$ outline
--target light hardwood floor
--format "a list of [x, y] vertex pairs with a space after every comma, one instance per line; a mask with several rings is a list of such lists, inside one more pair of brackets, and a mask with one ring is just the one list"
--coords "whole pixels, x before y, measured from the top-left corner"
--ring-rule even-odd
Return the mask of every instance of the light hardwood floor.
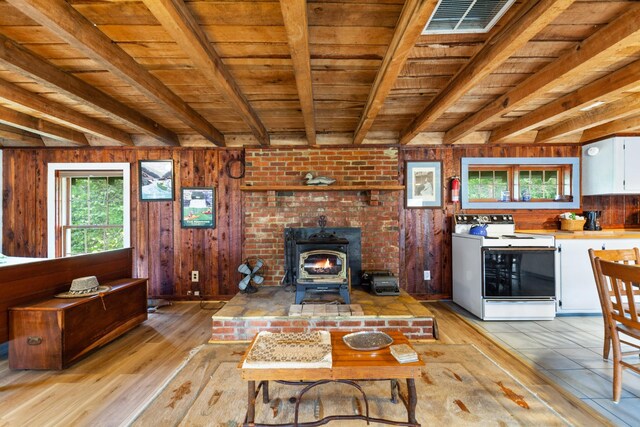
[[194, 347], [206, 343], [211, 333], [211, 316], [213, 311], [201, 309], [198, 303], [177, 303], [169, 307], [164, 307], [151, 314], [146, 322], [68, 369], [61, 371], [10, 371], [6, 355], [0, 360], [0, 426], [81, 426], [122, 425], [144, 408], [154, 395], [172, 375]]
[[[212, 311], [202, 310], [198, 303], [177, 303], [170, 307], [163, 307], [149, 317], [147, 322], [65, 371], [9, 371], [6, 355], [0, 356], [0, 426], [79, 426], [126, 425], [141, 411], [181, 365], [191, 349], [207, 342], [210, 335]], [[574, 425], [608, 425], [607, 421], [582, 402], [551, 385], [541, 376], [480, 333], [443, 304], [435, 303], [427, 305], [434, 313], [438, 323], [441, 343], [472, 343], [513, 375], [532, 391], [548, 402]]]

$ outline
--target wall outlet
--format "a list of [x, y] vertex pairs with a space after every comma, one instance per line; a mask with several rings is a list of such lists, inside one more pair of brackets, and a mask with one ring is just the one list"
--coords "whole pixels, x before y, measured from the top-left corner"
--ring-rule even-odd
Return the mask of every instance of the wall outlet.
[[200, 292], [199, 290], [195, 290], [194, 292], [194, 296], [200, 296]]
[[191, 271], [191, 281], [194, 282], [198, 282], [199, 280], [199, 271]]
[[430, 270], [424, 270], [423, 275], [423, 279], [426, 280], [431, 280], [431, 275]]

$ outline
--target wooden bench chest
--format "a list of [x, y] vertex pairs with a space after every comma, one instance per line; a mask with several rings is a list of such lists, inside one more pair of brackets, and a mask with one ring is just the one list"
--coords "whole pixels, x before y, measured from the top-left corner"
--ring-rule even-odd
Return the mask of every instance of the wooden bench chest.
[[113, 288], [102, 296], [97, 295], [71, 299], [51, 298], [31, 304], [9, 308], [9, 365], [11, 369], [64, 369], [86, 355], [91, 351], [106, 344], [141, 323], [147, 319], [147, 279], [135, 279], [127, 278], [105, 283]]

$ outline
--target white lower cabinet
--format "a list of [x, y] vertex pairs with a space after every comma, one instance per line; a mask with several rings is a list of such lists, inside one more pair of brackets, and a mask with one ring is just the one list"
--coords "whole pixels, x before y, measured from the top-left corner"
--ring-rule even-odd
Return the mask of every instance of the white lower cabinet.
[[640, 239], [601, 239], [556, 239], [557, 257], [556, 267], [558, 306], [558, 313], [600, 313], [601, 310], [594, 277], [587, 250], [591, 248], [598, 250], [603, 249], [619, 249], [640, 247]]

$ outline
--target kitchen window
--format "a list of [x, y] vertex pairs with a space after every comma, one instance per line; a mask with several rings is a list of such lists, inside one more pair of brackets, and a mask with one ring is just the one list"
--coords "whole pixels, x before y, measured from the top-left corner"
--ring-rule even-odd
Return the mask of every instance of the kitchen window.
[[462, 208], [508, 209], [533, 208], [567, 209], [579, 208], [579, 158], [462, 158]]
[[476, 168], [470, 168], [468, 176], [469, 198], [474, 201], [493, 201], [501, 199], [511, 187], [511, 174], [508, 168], [485, 167], [479, 166]]

